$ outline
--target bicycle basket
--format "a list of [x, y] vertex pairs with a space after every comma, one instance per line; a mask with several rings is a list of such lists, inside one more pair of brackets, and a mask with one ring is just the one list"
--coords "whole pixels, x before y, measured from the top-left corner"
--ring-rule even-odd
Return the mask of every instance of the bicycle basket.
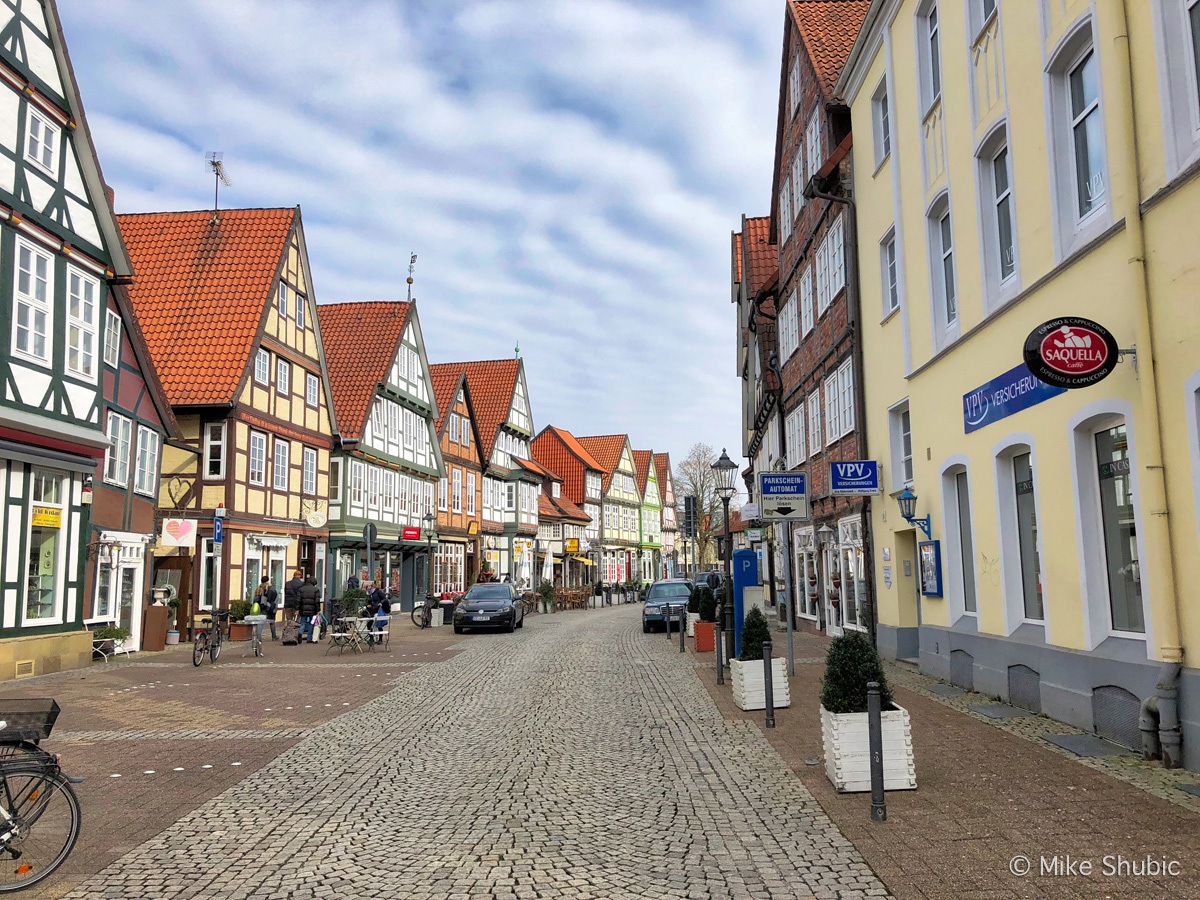
[[11, 743], [23, 740], [40, 740], [49, 737], [60, 712], [60, 707], [53, 698], [15, 699], [0, 700], [0, 719], [6, 723], [4, 728], [0, 731], [0, 743]]

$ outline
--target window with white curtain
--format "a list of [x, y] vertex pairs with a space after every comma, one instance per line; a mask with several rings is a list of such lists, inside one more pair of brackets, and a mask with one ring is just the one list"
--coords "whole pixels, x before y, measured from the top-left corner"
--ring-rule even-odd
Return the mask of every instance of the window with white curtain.
[[807, 401], [808, 419], [808, 453], [810, 457], [817, 455], [821, 448], [821, 400], [818, 390], [809, 394]]

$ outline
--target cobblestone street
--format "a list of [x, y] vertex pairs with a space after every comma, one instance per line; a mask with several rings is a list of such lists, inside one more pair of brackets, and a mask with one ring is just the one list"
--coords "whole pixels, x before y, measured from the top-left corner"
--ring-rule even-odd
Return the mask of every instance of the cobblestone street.
[[615, 898], [628, 897], [855, 897], [887, 892], [753, 724], [723, 719], [694, 672], [694, 656], [680, 653], [661, 636], [641, 635], [638, 606], [534, 618], [517, 634], [468, 635], [456, 657], [409, 672], [388, 693], [316, 728], [279, 756], [132, 851], [69, 894], [73, 898], [117, 897], [396, 898], [511, 897]]

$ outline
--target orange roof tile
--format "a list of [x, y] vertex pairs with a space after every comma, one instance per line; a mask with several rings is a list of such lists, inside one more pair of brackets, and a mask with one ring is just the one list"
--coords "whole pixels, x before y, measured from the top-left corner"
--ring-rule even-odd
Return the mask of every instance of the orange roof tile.
[[569, 499], [561, 495], [556, 498], [551, 498], [553, 503], [559, 508], [565, 518], [581, 522], [587, 523], [591, 521], [591, 517], [581, 508]]
[[813, 66], [827, 99], [834, 99], [837, 82], [870, 6], [870, 0], [790, 0], [789, 6]]
[[464, 364], [449, 363], [447, 364], [430, 364], [430, 372], [434, 395], [438, 411], [438, 416], [435, 422], [435, 430], [437, 434], [441, 434], [446, 414], [454, 403], [457, 396], [457, 390], [465, 374]]
[[170, 212], [120, 215], [117, 219], [136, 274], [128, 291], [168, 399], [172, 405], [202, 405], [232, 402], [245, 372], [266, 305], [274, 295], [276, 274], [293, 226], [299, 223], [299, 209], [222, 209], [215, 221], [213, 211]]
[[577, 503], [584, 503], [585, 489], [585, 471], [590, 470], [601, 473], [602, 467], [569, 431], [553, 426], [547, 426], [531, 441], [531, 452], [535, 460], [562, 476], [563, 482], [563, 493]]
[[603, 435], [582, 437], [577, 438], [578, 442], [585, 448], [600, 465], [600, 470], [603, 476], [602, 481], [602, 490], [607, 494], [615, 468], [618, 464], [623, 450], [628, 440], [627, 435]]
[[475, 361], [452, 364], [465, 370], [481, 443], [480, 452], [485, 465], [490, 458], [501, 425], [506, 422], [510, 411], [518, 375], [521, 370], [521, 359], [510, 359]]
[[653, 457], [660, 494], [665, 504], [666, 496], [669, 475], [671, 468], [669, 453], [655, 453]]
[[648, 482], [648, 478], [653, 456], [653, 451], [649, 450], [633, 450], [633, 456], [635, 465], [638, 488], [643, 498], [645, 497]]
[[747, 295], [752, 298], [778, 274], [778, 246], [769, 241], [770, 217], [744, 217], [744, 235], [746, 264], [749, 274]]
[[561, 520], [563, 516], [562, 512], [558, 509], [548, 496], [543, 493], [538, 496], [538, 509], [539, 521], [546, 520]]
[[740, 284], [743, 275], [742, 264], [742, 234], [739, 232], [732, 232], [732, 265], [734, 276], [734, 282]]
[[[340, 433], [346, 438], [360, 438], [378, 386], [386, 380], [412, 308], [410, 303], [403, 301], [325, 303], [316, 306], [326, 360], [335, 415]], [[369, 335], [369, 342], [363, 339]]]
[[563, 479], [553, 472], [533, 460], [528, 460], [517, 458], [516, 461], [520, 467], [526, 470], [550, 479], [560, 483]]

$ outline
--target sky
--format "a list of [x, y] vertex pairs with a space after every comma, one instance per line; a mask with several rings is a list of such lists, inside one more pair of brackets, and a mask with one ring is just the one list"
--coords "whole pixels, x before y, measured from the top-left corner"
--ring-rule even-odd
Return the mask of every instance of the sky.
[[519, 342], [536, 429], [552, 424], [583, 434], [628, 433], [634, 448], [669, 452], [677, 463], [698, 440], [741, 460], [734, 307], [730, 301], [730, 235], [743, 216], [768, 213], [784, 6], [780, 0], [172, 0], [59, 0], [60, 17], [102, 168], [120, 213], [211, 208], [214, 184], [204, 153], [219, 149], [233, 185], [220, 192], [221, 207], [301, 207], [317, 302], [403, 299], [410, 253], [417, 253], [414, 290], [430, 362], [512, 357]]

